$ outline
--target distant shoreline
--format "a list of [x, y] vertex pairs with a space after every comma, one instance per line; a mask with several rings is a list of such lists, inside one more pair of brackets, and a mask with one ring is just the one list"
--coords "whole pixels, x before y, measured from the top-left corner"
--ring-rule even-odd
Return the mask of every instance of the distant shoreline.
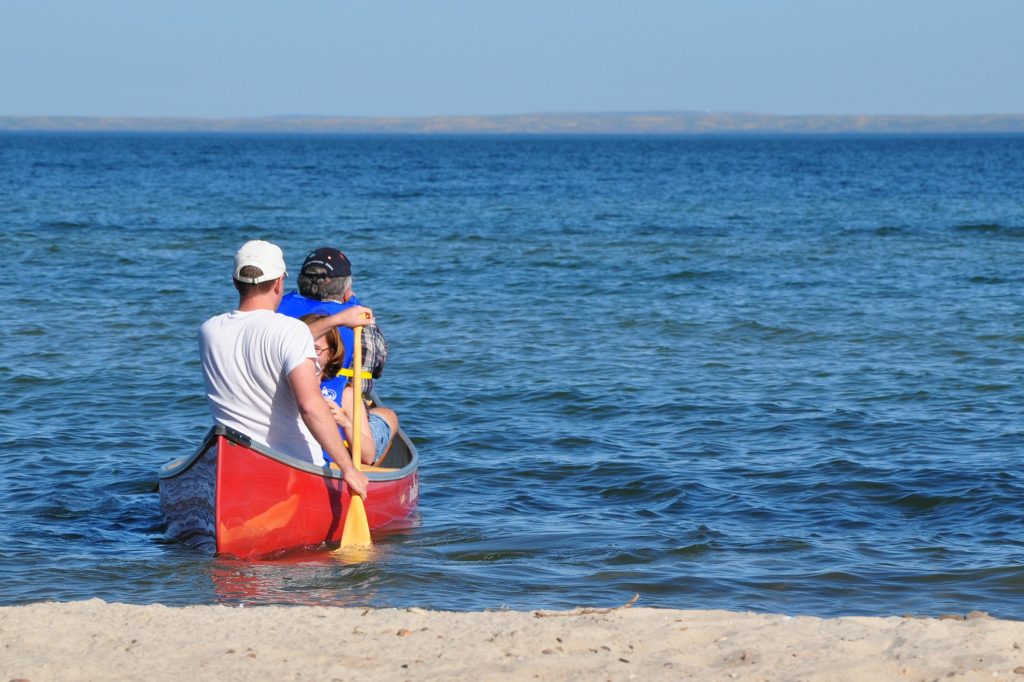
[[0, 116], [0, 132], [64, 132], [330, 134], [370, 135], [377, 134], [442, 135], [844, 135], [1012, 134], [1024, 134], [1024, 114], [976, 115], [782, 115], [746, 113], [652, 112], [648, 113], [565, 114], [530, 114], [498, 116], [367, 117], [322, 116], [292, 116], [237, 118], [40, 116]]

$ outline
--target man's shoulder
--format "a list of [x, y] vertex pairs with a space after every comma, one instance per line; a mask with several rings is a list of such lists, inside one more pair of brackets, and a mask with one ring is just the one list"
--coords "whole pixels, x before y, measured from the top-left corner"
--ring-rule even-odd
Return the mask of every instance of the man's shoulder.
[[222, 326], [228, 321], [233, 318], [233, 312], [226, 312], [210, 317], [200, 325], [200, 334], [207, 333], [212, 330]]
[[266, 324], [279, 328], [289, 330], [293, 330], [298, 329], [308, 331], [308, 325], [297, 318], [283, 314], [275, 312], [267, 318]]
[[268, 340], [273, 339], [273, 343], [281, 344], [282, 348], [294, 349], [312, 352], [313, 340], [308, 327], [305, 323], [298, 319], [274, 312], [271, 312], [254, 323], [259, 327]]
[[298, 319], [277, 313], [271, 310], [234, 311], [213, 316], [200, 325], [201, 332], [227, 326], [236, 328], [247, 327], [252, 328], [267, 327], [285, 329], [307, 329], [306, 325]]

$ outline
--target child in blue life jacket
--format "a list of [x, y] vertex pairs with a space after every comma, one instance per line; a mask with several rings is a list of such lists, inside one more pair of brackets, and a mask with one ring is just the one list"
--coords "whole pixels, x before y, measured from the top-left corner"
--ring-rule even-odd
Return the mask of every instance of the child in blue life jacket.
[[[353, 388], [349, 376], [343, 372], [343, 363], [346, 353], [337, 328], [331, 327], [324, 335], [313, 340], [320, 372], [321, 391], [346, 442], [351, 448], [352, 438]], [[385, 407], [374, 407], [363, 411], [361, 430], [361, 458], [364, 464], [376, 465], [384, 460], [398, 430], [398, 417], [394, 411]], [[308, 325], [327, 316], [319, 314], [308, 314], [298, 318]]]

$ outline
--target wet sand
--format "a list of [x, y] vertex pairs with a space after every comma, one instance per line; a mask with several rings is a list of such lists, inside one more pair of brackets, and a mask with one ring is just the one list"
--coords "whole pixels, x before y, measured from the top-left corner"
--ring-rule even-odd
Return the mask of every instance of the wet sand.
[[1024, 623], [990, 618], [982, 613], [940, 618], [888, 617], [848, 617], [829, 619], [715, 611], [687, 611], [634, 607], [561, 611], [452, 613], [415, 609], [374, 609], [319, 607], [134, 606], [93, 600], [0, 608], [0, 681], [156, 679], [244, 680], [255, 679], [316, 680], [675, 680], [877, 680], [1024, 679]]

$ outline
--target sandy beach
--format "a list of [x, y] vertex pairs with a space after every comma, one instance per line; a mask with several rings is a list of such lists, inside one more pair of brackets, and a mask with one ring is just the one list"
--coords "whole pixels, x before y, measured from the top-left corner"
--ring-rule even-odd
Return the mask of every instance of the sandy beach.
[[1024, 623], [994, 619], [982, 613], [936, 618], [894, 617], [850, 617], [826, 619], [718, 611], [687, 611], [636, 607], [563, 611], [453, 613], [413, 609], [371, 609], [315, 607], [136, 606], [92, 600], [82, 602], [37, 604], [0, 608], [0, 680], [26, 680], [207, 679], [421, 680], [425, 679], [596, 680], [705, 679], [740, 680], [855, 680], [1024, 679]]

